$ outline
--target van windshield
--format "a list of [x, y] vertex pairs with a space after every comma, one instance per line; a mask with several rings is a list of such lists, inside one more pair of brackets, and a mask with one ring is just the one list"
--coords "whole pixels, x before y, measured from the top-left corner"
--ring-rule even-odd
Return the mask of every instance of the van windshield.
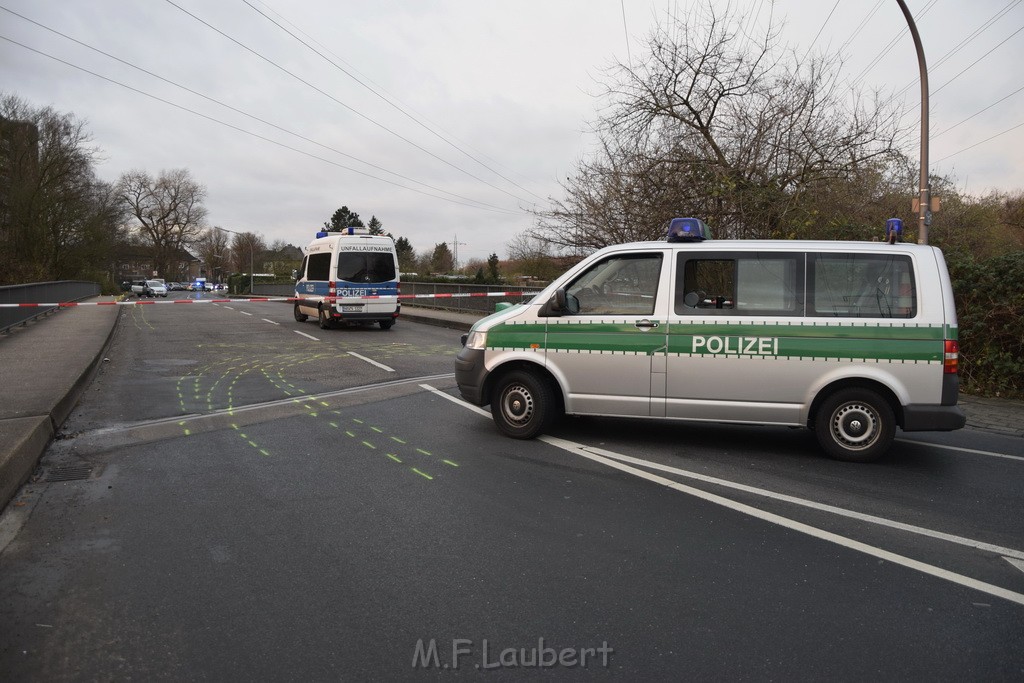
[[381, 283], [396, 280], [396, 273], [394, 259], [390, 253], [357, 252], [343, 252], [338, 255], [337, 276], [338, 280], [356, 283]]

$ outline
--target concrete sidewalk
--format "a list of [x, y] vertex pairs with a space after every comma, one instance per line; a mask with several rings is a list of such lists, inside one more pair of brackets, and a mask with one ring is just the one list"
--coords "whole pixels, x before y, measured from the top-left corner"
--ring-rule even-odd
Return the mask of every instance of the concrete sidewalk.
[[[70, 414], [89, 382], [115, 329], [120, 306], [80, 306], [56, 311], [0, 336], [0, 473], [0, 507], [5, 506], [21, 485], [28, 479], [53, 436]], [[106, 297], [89, 301], [113, 300]]]
[[[0, 490], [0, 510], [4, 507], [31, 474], [49, 443], [73, 409], [92, 378], [114, 333], [121, 306], [82, 306], [60, 310], [0, 336]], [[962, 395], [959, 401], [967, 414], [967, 427], [1024, 437], [1024, 402]], [[417, 306], [403, 305], [399, 323], [404, 320], [468, 331], [481, 314], [439, 310]]]

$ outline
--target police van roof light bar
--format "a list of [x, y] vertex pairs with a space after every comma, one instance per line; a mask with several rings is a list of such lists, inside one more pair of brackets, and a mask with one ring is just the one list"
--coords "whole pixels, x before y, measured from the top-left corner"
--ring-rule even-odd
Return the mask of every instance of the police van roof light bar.
[[901, 240], [903, 229], [903, 223], [901, 219], [897, 218], [891, 218], [887, 220], [886, 227], [886, 241], [890, 244], [894, 244]]
[[695, 218], [673, 218], [670, 222], [667, 234], [667, 242], [688, 242], [703, 241], [711, 238], [710, 229], [702, 220]]
[[321, 230], [316, 233], [316, 238], [326, 237], [332, 234], [354, 235], [359, 234], [369, 234], [369, 229], [364, 227], [356, 227], [350, 226], [337, 229], [327, 229]]

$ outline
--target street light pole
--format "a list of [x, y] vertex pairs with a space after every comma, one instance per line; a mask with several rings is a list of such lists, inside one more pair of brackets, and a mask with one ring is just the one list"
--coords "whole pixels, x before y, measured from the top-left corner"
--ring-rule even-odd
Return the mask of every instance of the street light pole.
[[919, 63], [921, 90], [921, 126], [919, 200], [918, 215], [918, 244], [928, 244], [928, 227], [931, 221], [929, 171], [928, 167], [929, 139], [929, 91], [927, 69], [922, 43], [911, 13], [903, 0], [897, 1], [907, 21], [915, 46]]

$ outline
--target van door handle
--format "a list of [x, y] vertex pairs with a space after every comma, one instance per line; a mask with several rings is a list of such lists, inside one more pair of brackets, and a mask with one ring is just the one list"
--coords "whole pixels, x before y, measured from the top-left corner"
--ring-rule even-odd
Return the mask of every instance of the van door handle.
[[659, 323], [657, 321], [653, 321], [645, 319], [643, 319], [635, 323], [635, 327], [644, 330], [651, 329], [659, 327]]

